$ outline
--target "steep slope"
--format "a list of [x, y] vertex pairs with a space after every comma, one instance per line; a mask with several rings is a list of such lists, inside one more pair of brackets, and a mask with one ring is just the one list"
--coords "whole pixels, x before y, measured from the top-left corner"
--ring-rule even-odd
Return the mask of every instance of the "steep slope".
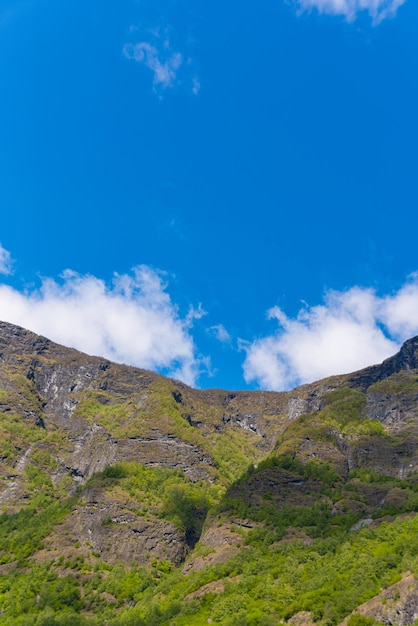
[[[281, 620], [334, 624], [408, 571], [415, 572], [415, 512], [418, 508], [418, 338], [407, 341], [398, 354], [382, 363], [348, 375], [336, 376], [286, 392], [229, 392], [221, 390], [197, 390], [144, 370], [116, 364], [63, 347], [16, 326], [0, 322], [0, 504], [4, 513], [0, 518], [0, 567], [6, 576], [0, 608], [0, 624], [63, 624], [70, 610], [72, 623], [171, 624], [202, 624], [208, 621], [225, 624], [277, 624]], [[376, 571], [365, 578], [363, 591], [354, 580], [365, 573], [364, 550], [369, 550]], [[350, 562], [353, 577], [338, 571], [342, 553]], [[409, 545], [401, 550], [392, 546], [407, 539]], [[352, 565], [354, 552], [362, 566]]]

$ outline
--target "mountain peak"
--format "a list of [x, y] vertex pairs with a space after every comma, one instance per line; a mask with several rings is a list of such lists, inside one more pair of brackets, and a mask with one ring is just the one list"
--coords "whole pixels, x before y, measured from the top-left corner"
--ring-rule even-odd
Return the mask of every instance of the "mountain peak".
[[403, 370], [411, 370], [418, 369], [418, 335], [405, 341], [398, 352], [394, 355], [386, 359], [380, 364], [369, 366], [359, 371], [349, 375], [349, 384], [356, 387], [359, 387], [365, 390], [371, 385]]

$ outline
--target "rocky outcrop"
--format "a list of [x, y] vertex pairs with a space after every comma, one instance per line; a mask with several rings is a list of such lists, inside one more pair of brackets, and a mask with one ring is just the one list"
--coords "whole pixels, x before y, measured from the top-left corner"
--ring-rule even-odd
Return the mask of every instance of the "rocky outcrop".
[[[385, 626], [412, 626], [418, 618], [418, 582], [411, 573], [406, 573], [400, 581], [392, 585], [370, 600], [358, 607], [353, 613], [374, 619]], [[348, 616], [340, 626], [347, 626], [350, 616]]]
[[50, 550], [57, 549], [64, 552], [74, 546], [87, 547], [107, 562], [114, 564], [119, 563], [143, 565], [154, 559], [167, 560], [177, 564], [184, 560], [188, 550], [184, 534], [171, 522], [151, 517], [147, 519], [137, 514], [127, 503], [122, 503], [111, 495], [100, 490], [92, 488], [86, 491], [81, 502], [47, 540], [46, 545]]
[[399, 352], [393, 356], [387, 359], [381, 364], [368, 367], [353, 374], [348, 377], [348, 383], [350, 386], [366, 390], [372, 385], [379, 381], [383, 380], [401, 371], [408, 371], [418, 369], [418, 337], [414, 337], [406, 341], [402, 346]]

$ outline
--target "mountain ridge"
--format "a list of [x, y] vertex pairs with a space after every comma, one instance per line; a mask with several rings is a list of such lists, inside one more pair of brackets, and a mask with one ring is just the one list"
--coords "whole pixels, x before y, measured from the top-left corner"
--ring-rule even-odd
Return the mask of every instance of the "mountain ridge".
[[[298, 560], [304, 549], [313, 559], [317, 545], [334, 540], [353, 547], [353, 535], [369, 532], [381, 543], [381, 520], [403, 529], [413, 527], [418, 497], [418, 336], [405, 342], [398, 353], [381, 363], [349, 374], [333, 376], [283, 392], [199, 390], [148, 371], [85, 355], [14, 325], [0, 321], [0, 490], [1, 520], [6, 533], [0, 543], [0, 568], [18, 578], [47, 566], [57, 581], [65, 575], [78, 600], [70, 607], [80, 624], [124, 623], [188, 625], [184, 612], [194, 607], [194, 623], [236, 624], [229, 604], [242, 593], [243, 580], [254, 566], [249, 559], [252, 551], [272, 576], [271, 599], [256, 602], [261, 617], [252, 617], [251, 601], [256, 587], [249, 589], [242, 624], [284, 623], [307, 610], [313, 623], [333, 625], [373, 596], [373, 575], [367, 581], [367, 594], [355, 593], [350, 586], [351, 600], [331, 612], [319, 591], [309, 601], [302, 587], [283, 605], [274, 591], [274, 574], [280, 562], [272, 560], [274, 551], [293, 550]], [[175, 580], [185, 607], [169, 618], [161, 610], [173, 611], [177, 601], [167, 591], [161, 604], [144, 590], [131, 593], [136, 609], [118, 593], [110, 593], [105, 574], [93, 573], [123, 566], [125, 582], [140, 566], [144, 580], [153, 572], [149, 588], [158, 593], [159, 580]], [[61, 624], [66, 609], [51, 602], [40, 608], [35, 600], [28, 603], [30, 617], [26, 623], [7, 592], [0, 624], [40, 624], [49, 610], [52, 624]], [[414, 570], [413, 561], [405, 562], [396, 557], [396, 577]], [[380, 564], [382, 586], [397, 583]], [[87, 587], [92, 576], [106, 599]], [[152, 622], [147, 606], [156, 606], [161, 615]], [[110, 615], [106, 623], [96, 616], [100, 606]], [[90, 573], [78, 580], [81, 559]], [[39, 587], [53, 592], [45, 577]]]

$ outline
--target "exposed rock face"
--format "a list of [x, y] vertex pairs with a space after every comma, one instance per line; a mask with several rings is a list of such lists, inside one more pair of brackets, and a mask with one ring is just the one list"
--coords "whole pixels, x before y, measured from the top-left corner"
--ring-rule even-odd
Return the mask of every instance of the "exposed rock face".
[[[386, 589], [381, 593], [367, 602], [358, 607], [354, 613], [375, 619], [386, 626], [412, 626], [418, 618], [418, 582], [411, 573], [406, 573], [402, 580]], [[348, 616], [340, 626], [346, 626], [349, 620]]]
[[312, 613], [305, 611], [296, 614], [287, 622], [292, 626], [314, 626], [313, 618]]
[[0, 323], [0, 360], [5, 365], [0, 374], [0, 385], [6, 392], [18, 388], [17, 394], [22, 395], [20, 388], [13, 383], [13, 377], [17, 374], [27, 380], [33, 397], [32, 404], [39, 398], [38, 405], [28, 410], [23, 405], [3, 406], [3, 410], [18, 410], [26, 417], [32, 417], [47, 428], [58, 428], [65, 433], [67, 442], [66, 450], [58, 450], [60, 466], [71, 472], [76, 483], [83, 482], [96, 472], [103, 470], [106, 466], [121, 460], [134, 460], [140, 463], [182, 468], [195, 480], [208, 477], [207, 468], [214, 462], [202, 449], [161, 430], [156, 423], [151, 423], [137, 436], [114, 437], [104, 426], [84, 417], [83, 413], [74, 414], [85, 392], [105, 392], [104, 397], [94, 396], [98, 402], [111, 405], [117, 400], [118, 404], [128, 401], [155, 382], [159, 377], [151, 372], [114, 364], [99, 358], [86, 356], [74, 350], [64, 348], [30, 332], [5, 323]]
[[372, 385], [377, 382], [385, 379], [400, 371], [418, 370], [418, 337], [414, 337], [406, 341], [402, 346], [399, 352], [393, 356], [387, 359], [381, 364], [368, 367], [353, 374], [348, 378], [350, 386], [359, 388], [366, 390]]
[[78, 543], [86, 544], [107, 562], [114, 564], [122, 562], [128, 564], [135, 562], [140, 565], [146, 564], [151, 559], [169, 560], [174, 563], [179, 563], [184, 559], [187, 552], [187, 546], [183, 535], [172, 523], [162, 520], [154, 520], [148, 521], [138, 516], [110, 498], [100, 490], [88, 489], [85, 493], [82, 502], [65, 520], [48, 539], [47, 545], [52, 548], [70, 548]]

